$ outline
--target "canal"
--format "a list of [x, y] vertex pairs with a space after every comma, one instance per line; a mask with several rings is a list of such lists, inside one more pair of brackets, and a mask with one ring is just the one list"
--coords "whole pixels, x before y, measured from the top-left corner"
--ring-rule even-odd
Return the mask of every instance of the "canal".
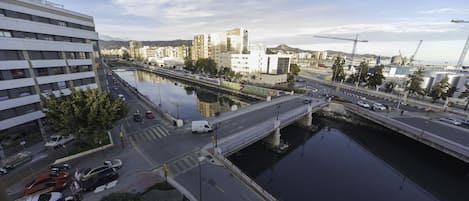
[[198, 120], [217, 115], [218, 113], [228, 111], [235, 108], [244, 107], [253, 103], [257, 100], [241, 98], [233, 95], [229, 95], [219, 92], [202, 88], [198, 86], [190, 85], [177, 81], [156, 75], [156, 74], [143, 71], [120, 71], [118, 70], [114, 72], [123, 79], [130, 85], [136, 88], [141, 93], [158, 106], [164, 111], [169, 113], [174, 117], [186, 120]]
[[[290, 126], [281, 130], [282, 138], [291, 144], [291, 149], [283, 154], [277, 154], [265, 148], [265, 145], [259, 142], [231, 156], [230, 159], [241, 169], [263, 187], [282, 201], [340, 201], [349, 200], [372, 201], [390, 201], [401, 200], [418, 201], [422, 200], [461, 201], [469, 201], [469, 166], [462, 162], [389, 130], [377, 127], [372, 128], [333, 121], [325, 119], [314, 119], [315, 124], [320, 124], [320, 130], [313, 132], [294, 126]], [[117, 74], [156, 104], [160, 104], [163, 110], [181, 118], [190, 120], [199, 119], [214, 115], [218, 112], [229, 111], [233, 106], [242, 107], [255, 103], [255, 101], [204, 89], [155, 75], [156, 74], [140, 71], [118, 71]]]

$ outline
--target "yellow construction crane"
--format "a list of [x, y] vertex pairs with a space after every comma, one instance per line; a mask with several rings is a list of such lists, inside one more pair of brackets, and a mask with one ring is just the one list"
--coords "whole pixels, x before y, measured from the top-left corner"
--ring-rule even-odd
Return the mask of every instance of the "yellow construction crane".
[[352, 53], [350, 62], [350, 66], [353, 66], [353, 62], [356, 50], [357, 43], [360, 42], [368, 42], [368, 40], [360, 40], [358, 39], [359, 35], [357, 34], [355, 38], [356, 39], [345, 38], [329, 36], [314, 35], [314, 37], [319, 38], [332, 39], [339, 40], [352, 41], [354, 42], [353, 45]]

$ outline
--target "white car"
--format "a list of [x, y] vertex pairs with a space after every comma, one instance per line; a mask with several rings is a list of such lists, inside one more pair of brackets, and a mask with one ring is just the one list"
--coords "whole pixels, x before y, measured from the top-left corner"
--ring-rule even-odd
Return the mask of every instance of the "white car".
[[51, 147], [56, 148], [58, 147], [66, 144], [69, 143], [74, 140], [74, 138], [72, 134], [71, 134], [67, 136], [57, 135], [52, 135], [51, 134], [50, 139], [45, 145], [47, 147]]
[[123, 101], [127, 100], [126, 99], [124, 95], [122, 94], [118, 94], [118, 98], [122, 100]]
[[1, 167], [0, 168], [0, 175], [4, 175], [8, 173], [8, 172], [5, 168]]
[[457, 119], [453, 118], [448, 117], [450, 118], [440, 118], [440, 122], [441, 121], [455, 125], [459, 125], [463, 124]]
[[107, 160], [103, 162], [105, 166], [111, 167], [116, 169], [120, 169], [121, 168], [123, 164], [121, 160], [119, 159], [110, 159], [112, 160]]
[[62, 199], [62, 193], [58, 192], [48, 192], [50, 193], [45, 193], [37, 195], [30, 196], [25, 200], [28, 201], [57, 201]]
[[357, 104], [358, 105], [365, 108], [370, 108], [370, 105], [369, 104], [362, 101], [358, 101]]
[[374, 103], [373, 106], [373, 110], [386, 110], [385, 106], [380, 103]]

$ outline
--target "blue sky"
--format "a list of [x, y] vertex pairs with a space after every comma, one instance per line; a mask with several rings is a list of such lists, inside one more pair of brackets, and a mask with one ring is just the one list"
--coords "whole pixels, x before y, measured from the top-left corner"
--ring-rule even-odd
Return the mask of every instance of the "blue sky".
[[[67, 0], [53, 0], [64, 5], [66, 9], [77, 11], [94, 17], [97, 30], [103, 39], [169, 40], [180, 39], [191, 39], [194, 34], [215, 32], [237, 27], [243, 27], [249, 30], [250, 42], [260, 42], [272, 47], [284, 43], [291, 46], [314, 50], [338, 50], [350, 52], [352, 47], [352, 43], [332, 40], [313, 38], [314, 34], [352, 37], [356, 34], [370, 42], [358, 45], [357, 53], [371, 53], [389, 56], [398, 54], [400, 49], [403, 55], [411, 56], [416, 47], [419, 40], [423, 40], [422, 49], [415, 58], [424, 63], [433, 62], [453, 64], [457, 61], [466, 39], [469, 34], [469, 24], [458, 24], [450, 23], [450, 19], [462, 19], [469, 20], [469, 2], [460, 0], [396, 0], [390, 1], [372, 0], [335, 0], [331, 1], [319, 0], [160, 0], [104, 0], [100, 1], [90, 0], [71, 1]], [[464, 63], [469, 64], [469, 59]]]

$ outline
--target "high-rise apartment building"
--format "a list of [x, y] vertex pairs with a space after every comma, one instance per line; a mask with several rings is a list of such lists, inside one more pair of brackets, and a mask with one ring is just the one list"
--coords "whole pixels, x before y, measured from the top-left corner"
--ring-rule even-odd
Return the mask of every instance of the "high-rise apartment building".
[[0, 132], [1, 148], [6, 149], [19, 145], [18, 139], [26, 141], [26, 146], [42, 140], [47, 127], [43, 119], [45, 115], [41, 110], [40, 95], [51, 93], [58, 95], [69, 95], [71, 87], [84, 89], [88, 87], [93, 88], [106, 88], [105, 74], [102, 68], [98, 44], [98, 35], [95, 31], [93, 17], [64, 9], [62, 6], [45, 1], [29, 0], [1, 0], [0, 5]]
[[141, 41], [131, 40], [129, 43], [129, 45], [130, 57], [134, 59], [142, 59], [141, 50], [142, 46], [142, 42]]
[[192, 59], [197, 60], [201, 58], [210, 58], [214, 59], [216, 63], [220, 66], [222, 62], [225, 53], [234, 54], [245, 54], [249, 53], [248, 48], [249, 44], [248, 35], [248, 31], [243, 28], [235, 28], [230, 30], [208, 34], [202, 34], [194, 36], [192, 51]]
[[192, 60], [196, 61], [197, 60], [203, 58], [208, 58], [209, 56], [209, 34], [198, 34], [200, 35], [195, 35], [193, 40], [192, 43], [192, 52], [191, 50], [192, 56]]

